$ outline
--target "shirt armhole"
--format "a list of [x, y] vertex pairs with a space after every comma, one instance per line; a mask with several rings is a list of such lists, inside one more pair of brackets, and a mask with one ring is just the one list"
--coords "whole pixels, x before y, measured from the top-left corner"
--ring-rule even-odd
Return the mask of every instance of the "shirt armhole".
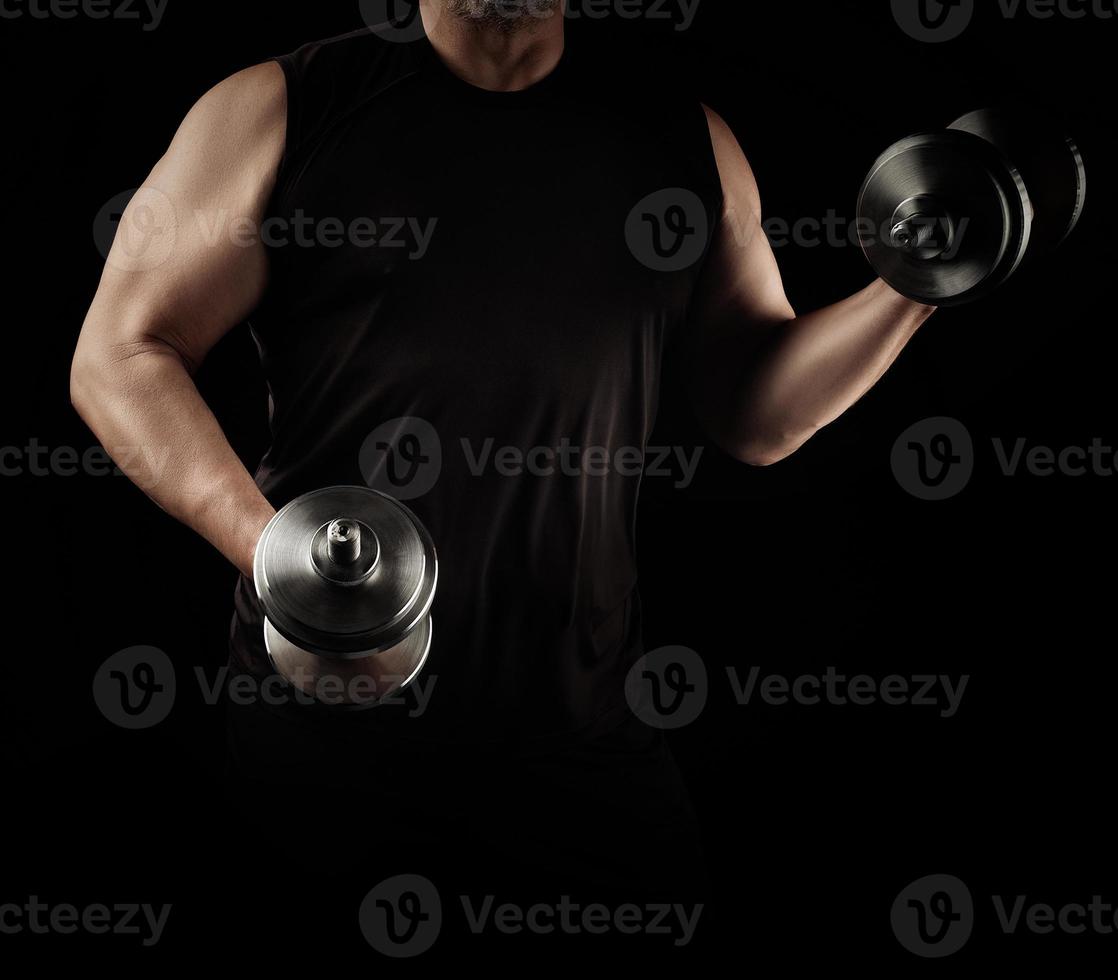
[[301, 73], [295, 56], [288, 54], [270, 59], [281, 67], [285, 78], [287, 99], [287, 109], [286, 130], [284, 148], [278, 171], [274, 196], [278, 198], [286, 189], [293, 165], [301, 144], [302, 136], [302, 124]]

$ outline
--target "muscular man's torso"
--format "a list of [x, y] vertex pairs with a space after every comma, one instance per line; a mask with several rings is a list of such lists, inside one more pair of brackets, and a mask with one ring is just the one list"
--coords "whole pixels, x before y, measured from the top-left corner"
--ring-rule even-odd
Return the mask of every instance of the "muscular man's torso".
[[[402, 496], [431, 532], [441, 560], [434, 643], [424, 677], [436, 679], [429, 710], [418, 720], [393, 707], [374, 710], [377, 724], [407, 723], [414, 731], [550, 734], [590, 731], [623, 705], [623, 677], [641, 650], [635, 531], [640, 455], [654, 423], [664, 353], [685, 325], [701, 262], [678, 272], [653, 271], [627, 245], [625, 226], [638, 201], [669, 187], [697, 193], [710, 217], [721, 212], [719, 179], [704, 112], [698, 103], [664, 96], [670, 86], [600, 75], [570, 47], [554, 73], [528, 90], [503, 94], [474, 88], [449, 72], [426, 40], [400, 45], [363, 32], [310, 46], [279, 59], [289, 85], [287, 148], [269, 210], [270, 287], [252, 322], [271, 396], [272, 447], [258, 468], [257, 483], [275, 506], [324, 485], [369, 483]], [[231, 647], [235, 660], [265, 670], [260, 613], [250, 582], [239, 582]], [[405, 436], [388, 454], [373, 433]]]

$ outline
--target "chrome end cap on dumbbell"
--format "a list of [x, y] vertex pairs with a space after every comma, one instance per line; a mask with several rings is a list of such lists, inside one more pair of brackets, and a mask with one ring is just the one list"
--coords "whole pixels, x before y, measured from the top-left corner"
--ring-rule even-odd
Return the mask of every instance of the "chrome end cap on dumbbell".
[[960, 130], [913, 135], [893, 145], [876, 160], [860, 191], [857, 212], [862, 247], [875, 271], [898, 293], [928, 305], [951, 306], [975, 300], [1003, 284], [1019, 266], [1028, 248], [1033, 210], [1023, 179], [995, 147], [980, 137]]
[[350, 685], [363, 678], [375, 685], [375, 702], [409, 684], [419, 672], [430, 648], [430, 612], [437, 586], [438, 564], [432, 538], [411, 510], [385, 494], [363, 487], [335, 487], [309, 493], [284, 506], [266, 527], [259, 540], [254, 561], [255, 588], [265, 617], [265, 642], [274, 667], [286, 679], [304, 691], [323, 682], [341, 680]]

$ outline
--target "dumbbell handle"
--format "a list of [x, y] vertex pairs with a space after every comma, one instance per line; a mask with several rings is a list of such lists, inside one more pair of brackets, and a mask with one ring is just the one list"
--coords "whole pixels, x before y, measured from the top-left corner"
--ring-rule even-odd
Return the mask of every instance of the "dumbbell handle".
[[916, 214], [897, 223], [891, 230], [891, 242], [895, 247], [909, 251], [914, 251], [924, 245], [931, 236], [934, 218], [920, 214]]
[[950, 246], [954, 232], [954, 224], [946, 207], [933, 197], [925, 195], [907, 200], [901, 203], [893, 214], [890, 226], [890, 245], [923, 260], [934, 259], [943, 254]]
[[343, 518], [333, 521], [327, 530], [327, 550], [330, 561], [337, 565], [353, 565], [361, 555], [361, 530], [358, 522]]

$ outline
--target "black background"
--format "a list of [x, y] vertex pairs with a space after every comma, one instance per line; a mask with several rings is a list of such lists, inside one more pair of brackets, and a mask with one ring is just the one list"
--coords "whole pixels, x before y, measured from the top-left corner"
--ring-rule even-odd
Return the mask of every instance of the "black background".
[[[1082, 228], [1056, 257], [1020, 275], [992, 300], [936, 315], [873, 393], [789, 462], [752, 471], [708, 450], [697, 483], [683, 492], [650, 480], [641, 535], [647, 648], [679, 643], [701, 652], [713, 682], [703, 717], [670, 738], [701, 814], [717, 892], [689, 951], [634, 939], [633, 956], [652, 950], [665, 966], [707, 953], [727, 954], [726, 967], [876, 965], [909, 973], [981, 962], [1080, 961], [1112, 953], [1118, 936], [1001, 935], [988, 896], [1022, 894], [1051, 904], [1118, 899], [1111, 796], [1113, 733], [1112, 477], [1003, 476], [990, 446], [994, 437], [1059, 448], [1115, 438], [1112, 195], [1116, 18], [1004, 19], [986, 3], [961, 39], [933, 46], [908, 39], [882, 0], [785, 4], [705, 0], [689, 32], [660, 21], [578, 23], [578, 35], [641, 57], [717, 108], [733, 126], [756, 172], [769, 217], [851, 217], [858, 184], [878, 152], [904, 134], [941, 126], [971, 108], [1007, 100], [1056, 105], [1074, 117], [1093, 182]], [[234, 572], [198, 538], [173, 524], [122, 478], [3, 476], [8, 605], [3, 740], [4, 854], [0, 901], [173, 903], [163, 944], [147, 951], [128, 938], [0, 936], [0, 955], [114, 957], [147, 965], [197, 958], [236, 965], [315, 952], [362, 970], [384, 967], [357, 930], [355, 908], [374, 880], [324, 882], [302, 875], [290, 856], [244, 845], [222, 799], [222, 709], [205, 705], [188, 683], [170, 719], [149, 732], [121, 732], [100, 716], [89, 693], [96, 668], [116, 650], [147, 643], [169, 652], [183, 678], [197, 665], [212, 675], [223, 664]], [[86, 448], [94, 442], [67, 402], [68, 362], [103, 263], [92, 238], [93, 217], [110, 198], [141, 183], [193, 101], [225, 75], [305, 42], [362, 27], [356, 1], [322, 6], [172, 0], [158, 31], [127, 21], [3, 20], [5, 410], [0, 445]], [[927, 706], [735, 706], [725, 667], [795, 676], [835, 667], [844, 673], [970, 675], [959, 715], [947, 720]], [[933, 872], [959, 875], [975, 895], [979, 913], [972, 943], [948, 962], [920, 961], [900, 947], [889, 928], [889, 906], [906, 883]], [[933, 415], [962, 420], [979, 447], [975, 479], [952, 501], [926, 504], [904, 493], [890, 470], [891, 446], [907, 426]], [[247, 330], [239, 329], [213, 353], [198, 382], [250, 466], [266, 447], [264, 389]], [[858, 290], [872, 278], [857, 248], [783, 246], [776, 251], [793, 305], [807, 310]], [[466, 957], [552, 957], [559, 940], [462, 941]], [[700, 442], [677, 398], [667, 397], [657, 444]], [[607, 947], [589, 937], [568, 942], [591, 959]]]

